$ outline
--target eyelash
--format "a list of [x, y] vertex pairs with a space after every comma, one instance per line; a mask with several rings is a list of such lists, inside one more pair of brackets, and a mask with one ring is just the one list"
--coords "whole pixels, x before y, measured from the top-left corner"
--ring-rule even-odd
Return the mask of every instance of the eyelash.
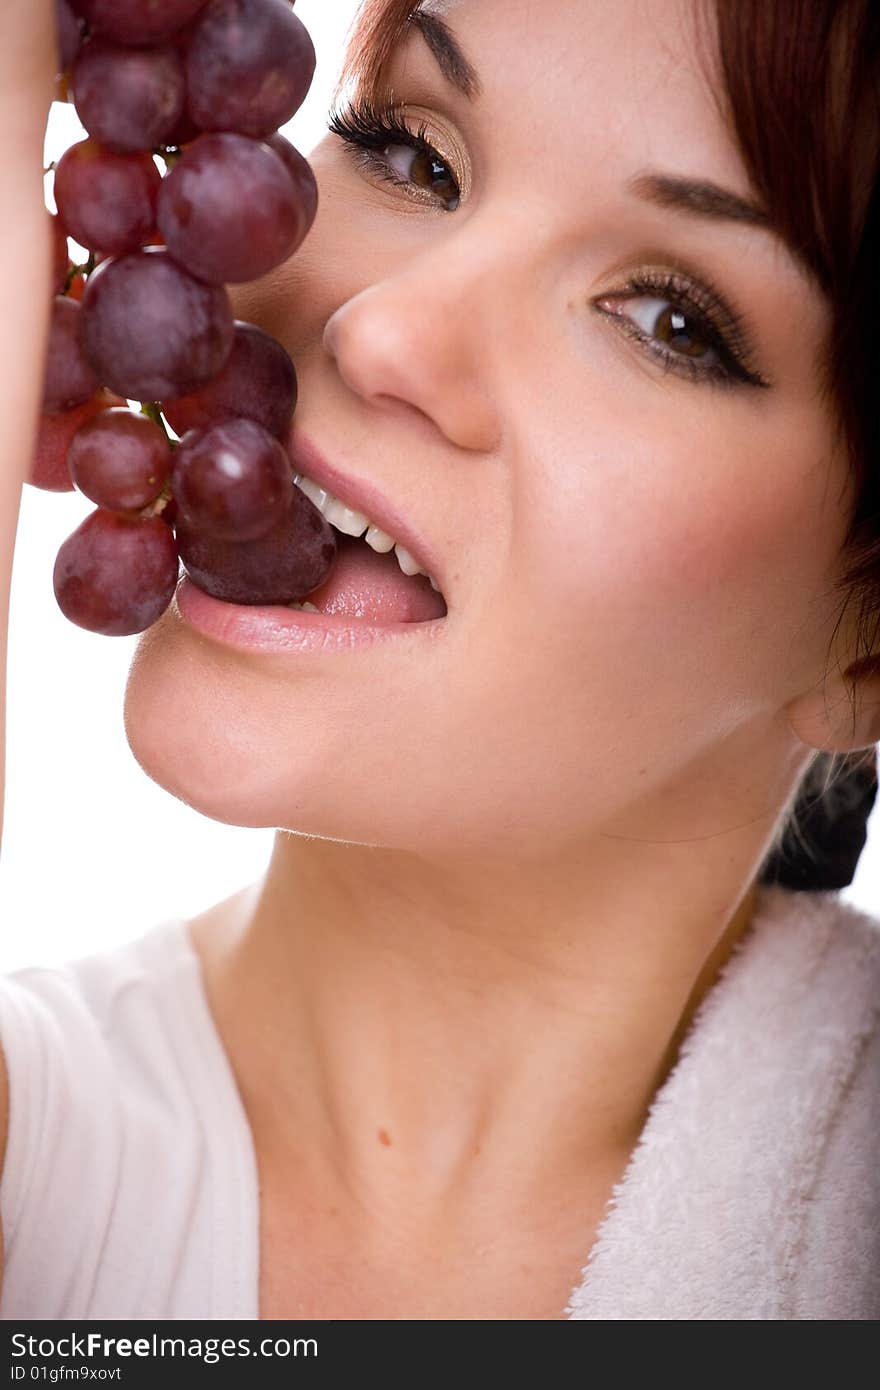
[[[772, 384], [750, 365], [754, 354], [745, 324], [712, 284], [695, 282], [672, 271], [643, 271], [631, 276], [621, 292], [603, 296], [604, 301], [646, 296], [665, 299], [673, 309], [685, 311], [718, 359], [707, 366], [662, 347], [624, 315], [596, 307], [597, 311], [616, 320], [624, 333], [639, 342], [664, 368], [693, 381], [730, 389], [742, 384], [765, 388]], [[415, 131], [404, 125], [399, 113], [403, 108], [392, 104], [376, 106], [369, 99], [359, 98], [330, 111], [327, 128], [342, 140], [355, 163], [373, 177], [405, 189], [410, 196], [423, 202], [433, 196], [414, 193], [412, 183], [393, 170], [381, 154], [389, 145], [404, 145], [442, 165], [452, 175], [449, 165], [427, 138], [429, 128], [421, 121]], [[460, 194], [457, 181], [451, 176], [456, 192], [455, 205], [444, 210], [453, 211], [459, 206]]]

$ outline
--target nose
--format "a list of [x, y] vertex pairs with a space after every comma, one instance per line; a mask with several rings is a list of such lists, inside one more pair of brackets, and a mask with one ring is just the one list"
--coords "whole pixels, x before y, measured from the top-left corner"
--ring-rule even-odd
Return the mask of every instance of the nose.
[[379, 410], [399, 411], [401, 403], [425, 416], [449, 441], [464, 449], [489, 452], [497, 446], [501, 431], [490, 380], [491, 297], [481, 271], [463, 252], [454, 253], [448, 241], [434, 246], [398, 270], [354, 294], [335, 310], [324, 328], [323, 342], [348, 388]]

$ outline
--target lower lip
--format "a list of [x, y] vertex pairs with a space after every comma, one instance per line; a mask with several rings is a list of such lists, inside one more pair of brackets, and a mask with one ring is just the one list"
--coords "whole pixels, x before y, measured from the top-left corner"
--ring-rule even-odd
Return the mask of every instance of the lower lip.
[[296, 654], [368, 647], [402, 637], [428, 639], [437, 637], [446, 625], [446, 617], [423, 622], [376, 625], [364, 620], [291, 609], [284, 606], [257, 606], [233, 604], [210, 597], [186, 576], [176, 588], [173, 604], [182, 620], [206, 636], [224, 645], [240, 650]]

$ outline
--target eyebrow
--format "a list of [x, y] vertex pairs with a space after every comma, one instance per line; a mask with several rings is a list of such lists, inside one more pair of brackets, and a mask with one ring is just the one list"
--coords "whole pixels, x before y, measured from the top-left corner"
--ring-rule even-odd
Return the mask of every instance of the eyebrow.
[[[711, 182], [659, 174], [649, 171], [632, 177], [625, 185], [626, 190], [657, 205], [682, 211], [705, 218], [736, 221], [770, 229], [770, 218], [761, 208]], [[470, 101], [481, 94], [482, 89], [477, 72], [466, 56], [451, 29], [441, 18], [424, 10], [416, 10], [409, 15], [409, 22], [424, 38], [446, 79]]]
[[[710, 181], [664, 174], [648, 170], [633, 176], [623, 185], [626, 191], [655, 205], [705, 219], [734, 222], [761, 229], [782, 240], [795, 261], [812, 276], [813, 270], [796, 249], [779, 232], [767, 212], [756, 204]], [[471, 102], [482, 93], [482, 87], [476, 70], [466, 56], [452, 30], [440, 17], [425, 10], [418, 9], [409, 14], [408, 23], [421, 33], [447, 81]]]
[[709, 181], [696, 180], [648, 171], [631, 177], [624, 185], [626, 191], [662, 207], [675, 209], [695, 216], [722, 221], [734, 221], [773, 231], [771, 219], [763, 209], [741, 197]]
[[431, 50], [444, 76], [461, 93], [471, 102], [482, 93], [482, 87], [476, 70], [467, 58], [449, 26], [440, 18], [423, 10], [417, 10], [409, 15], [408, 23], [420, 32]]

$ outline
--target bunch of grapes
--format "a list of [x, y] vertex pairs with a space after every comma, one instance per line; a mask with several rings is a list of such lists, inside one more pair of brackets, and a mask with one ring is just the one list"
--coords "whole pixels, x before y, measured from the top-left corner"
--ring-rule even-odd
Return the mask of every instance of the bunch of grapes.
[[[97, 506], [58, 550], [53, 587], [61, 610], [73, 623], [108, 636], [140, 633], [158, 619], [173, 598], [181, 562], [195, 583], [217, 598], [244, 604], [299, 602], [325, 581], [336, 556], [335, 532], [297, 485], [285, 445], [297, 399], [296, 369], [281, 344], [253, 324], [234, 320], [226, 285], [262, 277], [297, 251], [315, 218], [318, 191], [310, 165], [277, 130], [301, 107], [314, 75], [315, 55], [310, 37], [286, 0], [56, 0], [61, 92], [71, 98], [88, 137], [65, 151], [54, 170], [54, 293], [38, 442], [29, 482], [55, 492], [77, 488]], [[68, 236], [90, 252], [85, 267], [70, 263]]]

